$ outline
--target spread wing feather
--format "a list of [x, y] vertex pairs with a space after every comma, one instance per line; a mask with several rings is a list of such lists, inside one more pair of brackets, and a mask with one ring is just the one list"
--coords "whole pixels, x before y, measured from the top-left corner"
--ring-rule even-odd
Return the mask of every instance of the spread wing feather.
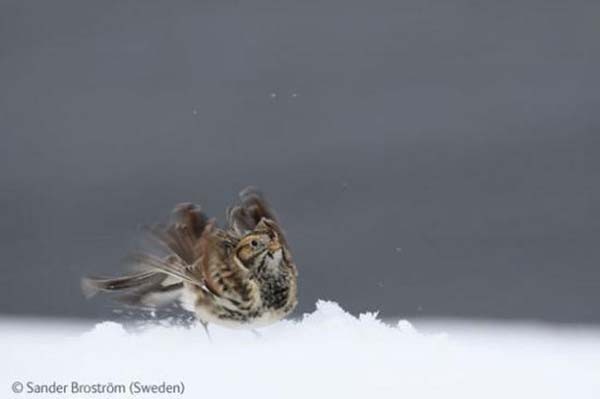
[[277, 218], [274, 212], [260, 191], [254, 187], [248, 187], [239, 193], [240, 204], [228, 209], [227, 214], [227, 219], [229, 227], [241, 235], [254, 229], [260, 221], [264, 218], [277, 222]]
[[[176, 206], [172, 213], [171, 222], [168, 226], [156, 226], [145, 228], [147, 235], [150, 239], [150, 247], [144, 251], [132, 254], [126, 260], [139, 272], [132, 274], [114, 278], [84, 278], [81, 283], [83, 292], [86, 297], [90, 297], [100, 292], [127, 292], [120, 299], [125, 302], [138, 305], [151, 303], [159, 303], [165, 298], [178, 298], [175, 294], [183, 288], [183, 282], [204, 287], [201, 269], [194, 266], [201, 256], [199, 243], [208, 220], [199, 207], [187, 203]], [[163, 252], [162, 256], [154, 253]]]

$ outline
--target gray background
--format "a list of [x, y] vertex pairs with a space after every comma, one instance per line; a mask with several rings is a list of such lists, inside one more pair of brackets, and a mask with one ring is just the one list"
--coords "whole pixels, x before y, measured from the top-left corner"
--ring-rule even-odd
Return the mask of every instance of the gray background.
[[248, 2], [206, 1], [14, 1], [0, 4], [0, 252], [2, 256], [0, 314], [110, 317], [113, 304], [105, 298], [85, 302], [77, 284], [81, 274], [113, 274], [121, 270], [120, 260], [136, 241], [139, 226], [164, 220], [175, 203], [194, 200], [222, 219], [223, 211], [245, 184], [256, 184], [266, 192], [284, 222], [300, 271], [300, 312], [313, 309], [316, 298], [334, 299], [353, 312], [378, 309], [388, 317], [446, 316], [531, 319], [567, 322], [599, 322], [600, 289], [599, 154], [600, 102], [600, 1], [362, 1], [290, 2], [255, 0]]

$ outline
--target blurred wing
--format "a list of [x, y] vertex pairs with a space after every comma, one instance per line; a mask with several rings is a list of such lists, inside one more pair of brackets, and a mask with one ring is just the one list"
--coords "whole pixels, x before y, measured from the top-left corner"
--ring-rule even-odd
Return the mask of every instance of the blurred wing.
[[242, 235], [255, 228], [262, 218], [265, 218], [277, 222], [277, 218], [274, 212], [260, 191], [253, 187], [247, 187], [239, 193], [240, 200], [240, 204], [228, 209], [227, 214], [227, 219], [229, 227], [239, 234]]
[[202, 256], [200, 243], [200, 239], [208, 223], [207, 218], [198, 206], [191, 204], [180, 204], [173, 210], [170, 224], [166, 226], [154, 226], [145, 228], [149, 239], [148, 244], [145, 249], [128, 257], [128, 261], [133, 265], [137, 273], [115, 278], [82, 278], [82, 288], [85, 295], [89, 298], [99, 292], [127, 292], [121, 299], [126, 302], [138, 305], [156, 304], [170, 301], [177, 297], [178, 293], [183, 287], [184, 282], [204, 287], [201, 269], [195, 267], [198, 259]]
[[201, 251], [199, 243], [203, 233], [208, 223], [208, 219], [198, 206], [187, 203], [177, 205], [172, 213], [170, 222], [168, 226], [161, 225], [145, 227], [149, 244], [147, 249], [149, 253], [157, 253], [166, 256], [174, 256], [180, 260], [183, 265], [193, 265], [201, 255]]
[[196, 239], [200, 238], [209, 221], [208, 217], [205, 215], [200, 206], [190, 203], [181, 203], [176, 206], [172, 212], [171, 217], [171, 225], [177, 225], [184, 226], [189, 230], [189, 234]]

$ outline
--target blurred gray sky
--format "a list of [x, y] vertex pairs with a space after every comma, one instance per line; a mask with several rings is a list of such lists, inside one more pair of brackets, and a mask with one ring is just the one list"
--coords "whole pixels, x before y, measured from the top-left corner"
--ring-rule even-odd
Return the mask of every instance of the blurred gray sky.
[[208, 212], [219, 217], [245, 184], [259, 185], [269, 197], [286, 227], [300, 272], [300, 312], [311, 310], [317, 298], [334, 299], [353, 312], [380, 309], [384, 316], [440, 316], [520, 318], [575, 322], [600, 322], [599, 130], [600, 126], [600, 2], [590, 1], [363, 1], [288, 2], [260, 0], [249, 2], [206, 1], [0, 1], [0, 247], [3, 271], [0, 277], [0, 314], [108, 317], [113, 305], [107, 300], [84, 301], [77, 282], [83, 274], [114, 274], [121, 270], [120, 260], [134, 244], [140, 225], [163, 221], [174, 204], [184, 201], [200, 202]]

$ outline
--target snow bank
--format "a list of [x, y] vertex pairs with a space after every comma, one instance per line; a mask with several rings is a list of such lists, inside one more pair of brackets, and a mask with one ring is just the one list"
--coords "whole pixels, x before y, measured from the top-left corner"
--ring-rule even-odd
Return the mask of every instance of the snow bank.
[[[362, 314], [357, 318], [345, 312], [336, 303], [320, 301], [314, 313], [305, 315], [301, 321], [285, 321], [260, 330], [260, 337], [248, 331], [211, 328], [212, 342], [208, 340], [201, 326], [185, 327], [152, 326], [137, 332], [129, 332], [120, 324], [105, 321], [84, 334], [68, 328], [0, 322], [0, 349], [3, 355], [0, 370], [0, 397], [12, 397], [11, 386], [16, 381], [24, 383], [24, 391], [13, 398], [53, 397], [58, 398], [207, 398], [403, 398], [600, 398], [600, 337], [593, 332], [558, 332], [536, 328], [514, 329], [507, 327], [489, 328], [479, 333], [467, 324], [461, 324], [464, 334], [453, 335], [420, 333], [404, 320], [392, 326], [384, 323], [373, 314]], [[83, 384], [121, 384], [129, 389], [131, 383], [184, 385], [184, 394], [149, 393], [145, 394], [27, 394], [27, 381], [40, 385], [54, 383], [69, 385], [73, 381]]]

